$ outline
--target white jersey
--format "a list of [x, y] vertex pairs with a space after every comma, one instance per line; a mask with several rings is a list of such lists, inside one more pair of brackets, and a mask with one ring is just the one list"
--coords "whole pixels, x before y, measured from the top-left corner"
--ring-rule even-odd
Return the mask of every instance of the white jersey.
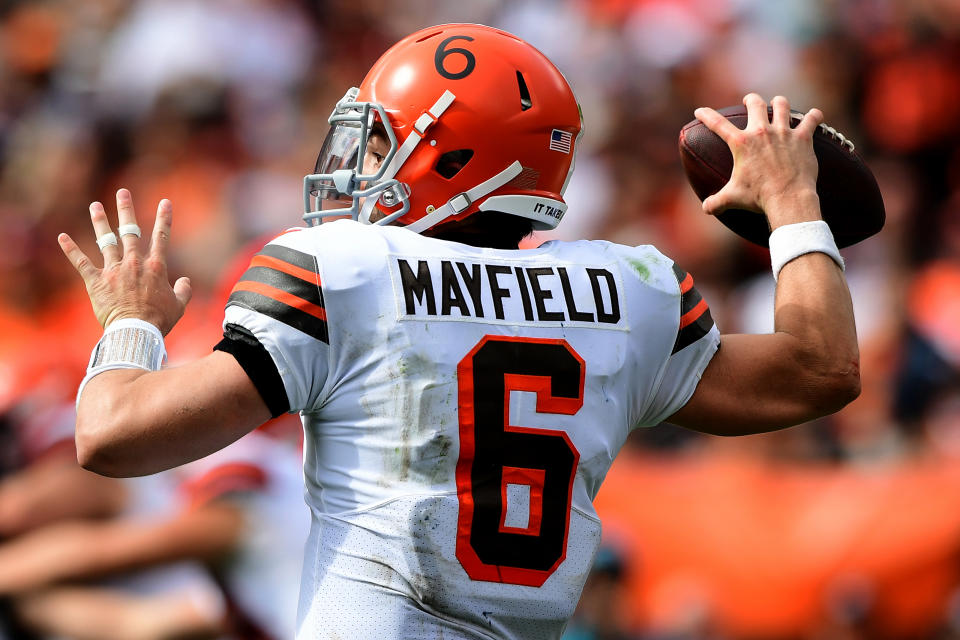
[[259, 252], [232, 292], [226, 311], [224, 349], [235, 354], [273, 411], [301, 411], [305, 430], [304, 473], [312, 525], [305, 555], [298, 621], [298, 638], [559, 638], [578, 601], [600, 539], [601, 526], [591, 502], [631, 428], [659, 424], [686, 403], [719, 343], [719, 334], [691, 278], [651, 246], [628, 247], [602, 241], [549, 242], [530, 250], [493, 250], [431, 239], [403, 229], [339, 221], [283, 234]]

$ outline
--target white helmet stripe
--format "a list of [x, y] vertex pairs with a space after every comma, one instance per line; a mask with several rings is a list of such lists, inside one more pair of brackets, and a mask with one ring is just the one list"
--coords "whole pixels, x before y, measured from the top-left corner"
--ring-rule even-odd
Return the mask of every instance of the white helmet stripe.
[[426, 131], [446, 110], [455, 101], [455, 95], [450, 90], [446, 90], [428, 111], [421, 116], [414, 125], [412, 130], [404, 142], [399, 148], [383, 174], [382, 181], [393, 178], [423, 138]]

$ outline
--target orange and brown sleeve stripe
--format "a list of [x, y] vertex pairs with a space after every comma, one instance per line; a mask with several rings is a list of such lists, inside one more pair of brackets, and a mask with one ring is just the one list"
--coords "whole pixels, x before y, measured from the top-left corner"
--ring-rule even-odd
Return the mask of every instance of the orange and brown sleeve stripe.
[[673, 270], [680, 287], [680, 317], [677, 336], [672, 353], [676, 353], [705, 336], [714, 325], [709, 306], [695, 287], [692, 276], [675, 265]]
[[329, 343], [327, 318], [316, 259], [312, 255], [277, 245], [269, 244], [251, 259], [250, 266], [231, 291], [227, 306], [239, 305], [263, 314], [325, 342]]

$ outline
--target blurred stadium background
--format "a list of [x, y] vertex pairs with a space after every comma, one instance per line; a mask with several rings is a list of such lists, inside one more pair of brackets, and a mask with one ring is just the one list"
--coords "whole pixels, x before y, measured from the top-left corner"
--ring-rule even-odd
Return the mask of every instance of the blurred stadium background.
[[634, 433], [596, 501], [605, 522], [605, 543], [567, 638], [775, 639], [960, 638], [960, 4], [955, 0], [259, 0], [0, 0], [0, 638], [290, 638], [306, 516], [299, 490], [299, 423], [282, 419], [214, 457], [155, 477], [125, 481], [99, 478], [76, 467], [72, 449], [73, 395], [99, 332], [79, 280], [56, 246], [56, 233], [66, 230], [96, 255], [86, 208], [93, 199], [110, 203], [118, 186], [130, 187], [146, 228], [161, 196], [175, 202], [170, 276], [191, 275], [196, 293], [185, 318], [168, 337], [171, 365], [206, 353], [218, 339], [222, 305], [246, 258], [268, 235], [300, 222], [302, 176], [313, 166], [333, 103], [395, 39], [425, 25], [444, 22], [484, 22], [516, 33], [544, 51], [566, 74], [583, 105], [586, 127], [560, 236], [655, 244], [694, 274], [723, 332], [768, 331], [772, 326], [772, 283], [767, 256], [703, 215], [680, 170], [675, 137], [696, 106], [735, 105], [746, 91], [787, 95], [796, 108], [821, 107], [829, 123], [853, 139], [876, 173], [888, 207], [885, 231], [845, 252], [862, 350], [863, 396], [836, 416], [780, 433], [736, 439], [705, 438], [667, 425]]

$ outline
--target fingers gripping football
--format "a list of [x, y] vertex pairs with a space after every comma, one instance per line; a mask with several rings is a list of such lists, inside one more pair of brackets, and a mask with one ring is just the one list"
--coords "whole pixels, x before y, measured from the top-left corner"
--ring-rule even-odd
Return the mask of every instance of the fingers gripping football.
[[771, 101], [772, 115], [768, 115], [767, 103], [757, 94], [751, 93], [742, 99], [748, 114], [747, 127], [742, 130], [711, 108], [698, 108], [694, 115], [728, 145], [733, 157], [733, 171], [729, 181], [721, 190], [704, 200], [703, 208], [706, 213], [716, 215], [728, 209], [743, 209], [759, 212], [772, 211], [777, 200], [795, 198], [798, 194], [815, 192], [818, 167], [812, 141], [814, 132], [824, 118], [819, 109], [810, 109], [795, 128], [791, 128], [791, 115], [789, 103], [785, 97], [777, 96]]
[[166, 335], [182, 315], [191, 295], [191, 287], [188, 277], [179, 278], [171, 288], [167, 275], [166, 254], [172, 220], [172, 205], [166, 198], [159, 203], [149, 251], [144, 255], [140, 230], [138, 226], [130, 192], [120, 188], [116, 197], [119, 224], [116, 233], [112, 228], [107, 214], [102, 204], [96, 201], [89, 206], [91, 221], [103, 259], [103, 268], [98, 268], [94, 260], [85, 254], [68, 234], [60, 234], [58, 239], [61, 249], [83, 279], [97, 320], [105, 327], [119, 318], [138, 318], [156, 325]]

